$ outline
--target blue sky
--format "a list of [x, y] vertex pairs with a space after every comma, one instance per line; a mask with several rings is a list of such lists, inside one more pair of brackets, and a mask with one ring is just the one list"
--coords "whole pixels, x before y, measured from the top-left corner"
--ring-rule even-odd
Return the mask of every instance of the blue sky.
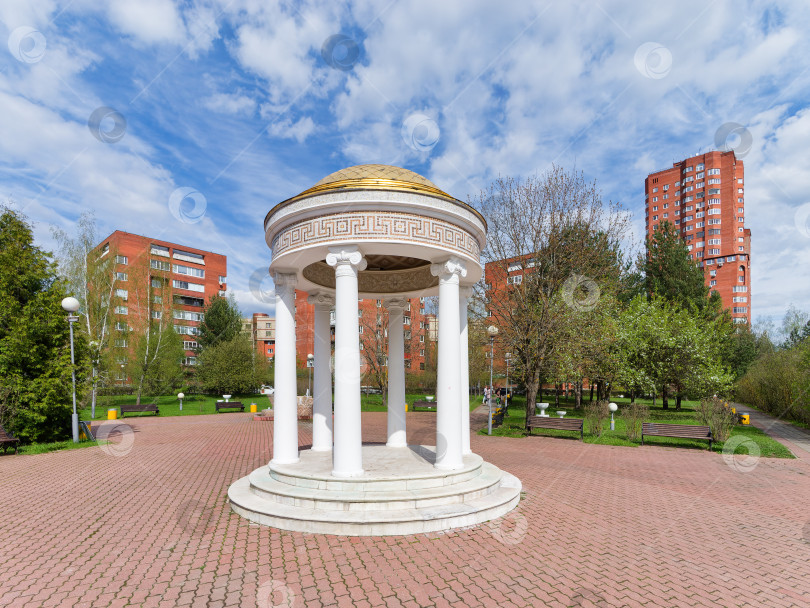
[[[753, 319], [781, 318], [790, 303], [810, 309], [810, 69], [810, 8], [806, 2], [683, 1], [675, 4], [628, 1], [490, 2], [457, 0], [278, 2], [259, 0], [3, 0], [0, 8], [0, 136], [0, 200], [11, 201], [35, 222], [38, 242], [51, 248], [50, 225], [70, 230], [81, 211], [94, 209], [101, 233], [120, 229], [227, 254], [229, 283], [245, 313], [270, 309], [265, 292], [251, 291], [250, 277], [261, 277], [271, 258], [262, 233], [262, 218], [274, 204], [305, 189], [334, 170], [360, 163], [393, 163], [419, 172], [462, 201], [474, 196], [499, 175], [528, 176], [544, 172], [553, 162], [580, 170], [599, 183], [605, 199], [620, 201], [632, 212], [636, 245], [643, 239], [643, 182], [647, 174], [688, 156], [724, 145], [737, 146], [746, 166], [747, 225], [752, 229]], [[726, 123], [742, 125], [743, 140], [715, 141]], [[739, 148], [750, 134], [750, 149]]]

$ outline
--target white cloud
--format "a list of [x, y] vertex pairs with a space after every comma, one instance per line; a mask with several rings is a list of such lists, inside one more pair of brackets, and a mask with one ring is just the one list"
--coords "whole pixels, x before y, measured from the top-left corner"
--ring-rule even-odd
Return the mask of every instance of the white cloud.
[[268, 131], [272, 136], [288, 139], [293, 139], [301, 144], [315, 129], [315, 124], [311, 118], [307, 116], [294, 122], [289, 119], [279, 122], [274, 122], [268, 127]]
[[185, 37], [185, 27], [179, 11], [172, 0], [139, 0], [134, 2], [130, 0], [110, 0], [108, 10], [110, 20], [120, 31], [148, 44], [165, 42], [170, 43], [181, 43]]
[[207, 98], [202, 101], [203, 106], [213, 111], [228, 114], [242, 114], [249, 115], [253, 113], [256, 108], [256, 102], [246, 95], [218, 93]]

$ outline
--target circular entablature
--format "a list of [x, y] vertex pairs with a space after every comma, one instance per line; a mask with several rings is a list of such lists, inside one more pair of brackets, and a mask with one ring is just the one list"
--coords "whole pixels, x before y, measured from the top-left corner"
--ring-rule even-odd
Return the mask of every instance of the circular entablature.
[[[398, 256], [378, 256], [370, 255], [366, 257], [369, 266], [358, 274], [358, 292], [364, 294], [396, 294], [418, 292], [432, 292], [438, 284], [438, 277], [432, 275], [430, 269], [430, 261]], [[302, 273], [304, 278], [314, 284], [331, 290], [335, 288], [335, 270], [323, 261], [318, 261], [305, 267]], [[393, 268], [386, 268], [373, 265], [380, 262], [382, 257]], [[409, 267], [398, 267], [403, 261], [408, 261]]]

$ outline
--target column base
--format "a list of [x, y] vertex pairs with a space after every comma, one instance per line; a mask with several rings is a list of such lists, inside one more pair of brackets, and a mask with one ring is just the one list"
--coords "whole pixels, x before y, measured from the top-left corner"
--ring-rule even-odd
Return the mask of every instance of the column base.
[[277, 465], [281, 465], [294, 464], [298, 463], [300, 459], [297, 457], [294, 459], [289, 459], [273, 458], [270, 462], [270, 464]]
[[463, 462], [460, 462], [456, 464], [434, 464], [434, 468], [438, 470], [445, 471], [451, 471], [463, 468], [464, 465]]
[[395, 442], [388, 442], [386, 443], [386, 447], [393, 448], [403, 448], [408, 447], [406, 442], [402, 441], [402, 442], [393, 441]]

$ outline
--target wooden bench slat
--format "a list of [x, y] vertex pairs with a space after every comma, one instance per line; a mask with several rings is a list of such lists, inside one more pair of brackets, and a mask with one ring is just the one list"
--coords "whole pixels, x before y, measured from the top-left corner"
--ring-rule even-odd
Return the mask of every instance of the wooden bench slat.
[[244, 411], [244, 406], [242, 402], [234, 401], [228, 402], [217, 402], [215, 406], [215, 411], [219, 411], [222, 409], [240, 409], [240, 411]]
[[18, 447], [20, 440], [9, 433], [0, 425], [0, 446], [2, 446], [4, 455], [6, 452], [7, 448], [13, 446], [15, 450], [15, 454], [19, 453], [18, 452]]
[[536, 428], [556, 429], [557, 430], [576, 431], [580, 432], [581, 440], [584, 440], [584, 420], [572, 418], [553, 418], [549, 417], [533, 416], [528, 419], [527, 424], [527, 429], [531, 435], [531, 429]]
[[424, 400], [417, 400], [410, 406], [411, 411], [415, 411], [419, 408], [434, 410], [436, 409], [436, 402], [432, 402]]
[[139, 413], [152, 412], [159, 416], [159, 409], [156, 403], [150, 404], [122, 404], [119, 406], [121, 413], [122, 419], [125, 413]]
[[656, 423], [642, 423], [641, 443], [644, 444], [644, 436], [654, 436], [680, 438], [699, 439], [704, 439], [709, 441], [709, 449], [711, 450], [713, 441], [713, 437], [710, 427], [698, 425], [687, 425]]

